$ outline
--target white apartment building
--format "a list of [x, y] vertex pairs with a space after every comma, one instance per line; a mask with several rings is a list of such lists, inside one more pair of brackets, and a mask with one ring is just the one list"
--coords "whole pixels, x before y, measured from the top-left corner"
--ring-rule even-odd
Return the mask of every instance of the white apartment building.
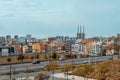
[[93, 48], [91, 49], [91, 53], [96, 55], [100, 55], [101, 51], [102, 41], [98, 41], [100, 40], [97, 41], [93, 41]]
[[84, 54], [85, 52], [85, 48], [84, 44], [79, 44], [75, 43], [77, 44], [72, 44], [72, 53], [75, 54], [75, 53]]

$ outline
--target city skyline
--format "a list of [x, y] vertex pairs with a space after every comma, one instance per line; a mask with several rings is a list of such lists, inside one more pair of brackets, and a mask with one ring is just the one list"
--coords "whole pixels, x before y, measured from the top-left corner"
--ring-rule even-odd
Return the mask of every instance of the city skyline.
[[82, 0], [51, 0], [53, 1], [45, 0], [46, 1], [38, 0], [0, 0], [0, 29], [0, 36], [2, 35], [6, 35], [10, 34], [11, 35], [15, 35], [26, 36], [26, 34], [31, 34], [36, 37], [39, 38], [44, 38], [56, 36], [59, 34], [60, 35], [67, 36], [71, 36], [76, 37], [77, 29], [77, 27], [78, 25], [85, 26], [86, 37], [100, 36], [104, 36], [106, 37], [110, 36], [115, 35], [118, 33], [119, 33], [120, 25], [119, 21], [120, 17], [120, 13], [119, 8], [120, 10], [120, 4], [119, 6], [120, 1], [118, 0], [112, 1], [114, 0], [105, 0], [107, 1], [102, 0], [98, 1], [94, 0], [89, 1], [89, 0], [84, 1]]

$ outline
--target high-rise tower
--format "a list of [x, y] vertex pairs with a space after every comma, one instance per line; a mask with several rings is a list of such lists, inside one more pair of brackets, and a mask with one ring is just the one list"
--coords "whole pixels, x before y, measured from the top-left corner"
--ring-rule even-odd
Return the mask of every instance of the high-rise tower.
[[77, 28], [78, 33], [77, 31], [77, 39], [81, 39], [80, 38], [79, 26]]
[[[85, 38], [85, 27], [83, 26], [84, 27], [78, 26], [77, 29], [78, 33], [77, 31], [77, 39], [81, 39], [84, 40]], [[82, 29], [83, 29], [83, 30], [82, 31]]]

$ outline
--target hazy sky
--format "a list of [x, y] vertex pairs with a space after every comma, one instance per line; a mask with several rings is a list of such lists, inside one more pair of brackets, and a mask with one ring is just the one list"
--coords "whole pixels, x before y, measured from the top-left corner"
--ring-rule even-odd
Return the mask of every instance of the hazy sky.
[[4, 35], [9, 34], [15, 35], [16, 34], [24, 36], [27, 34], [32, 34], [35, 36], [42, 38], [50, 36], [55, 36], [59, 34], [60, 35], [76, 36], [77, 28], [78, 25], [85, 26], [86, 35], [89, 37], [92, 36], [108, 36], [115, 35], [118, 33], [120, 33], [120, 0], [0, 0], [0, 35]]

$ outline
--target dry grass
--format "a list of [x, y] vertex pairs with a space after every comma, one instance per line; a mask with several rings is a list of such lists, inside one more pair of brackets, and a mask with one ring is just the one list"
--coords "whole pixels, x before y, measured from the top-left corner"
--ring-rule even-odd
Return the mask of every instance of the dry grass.
[[[39, 54], [39, 57], [37, 59], [35, 54], [24, 54], [24, 57], [23, 62], [31, 62], [36, 59], [43, 60], [53, 60], [50, 56], [52, 55], [50, 54]], [[9, 64], [10, 62], [7, 61], [8, 57], [9, 58], [11, 59], [11, 63], [16, 63], [21, 63], [21, 60], [18, 60], [18, 55], [16, 56], [4, 56], [0, 58], [0, 64]], [[55, 59], [58, 59], [61, 55], [62, 54], [57, 54], [57, 58]]]
[[[38, 58], [36, 56], [38, 55], [34, 54], [28, 53], [30, 54], [24, 54], [24, 57], [23, 62], [31, 62], [37, 59], [38, 59], [42, 61], [47, 60], [54, 60], [51, 58], [52, 54], [48, 53], [50, 54], [40, 54], [39, 53]], [[9, 58], [11, 59], [11, 63], [16, 63], [21, 63], [21, 60], [18, 60], [18, 56], [19, 58], [18, 54], [17, 56], [5, 56], [0, 58], [0, 64], [9, 64], [10, 62], [7, 61], [8, 57]], [[59, 59], [61, 57], [67, 58], [71, 58], [70, 57], [68, 57], [70, 55], [63, 53], [57, 53], [57, 58], [55, 59]], [[75, 56], [85, 57], [88, 55], [85, 55], [73, 54], [71, 57], [72, 58], [78, 58]], [[67, 57], [66, 57], [66, 56], [67, 56]]]

